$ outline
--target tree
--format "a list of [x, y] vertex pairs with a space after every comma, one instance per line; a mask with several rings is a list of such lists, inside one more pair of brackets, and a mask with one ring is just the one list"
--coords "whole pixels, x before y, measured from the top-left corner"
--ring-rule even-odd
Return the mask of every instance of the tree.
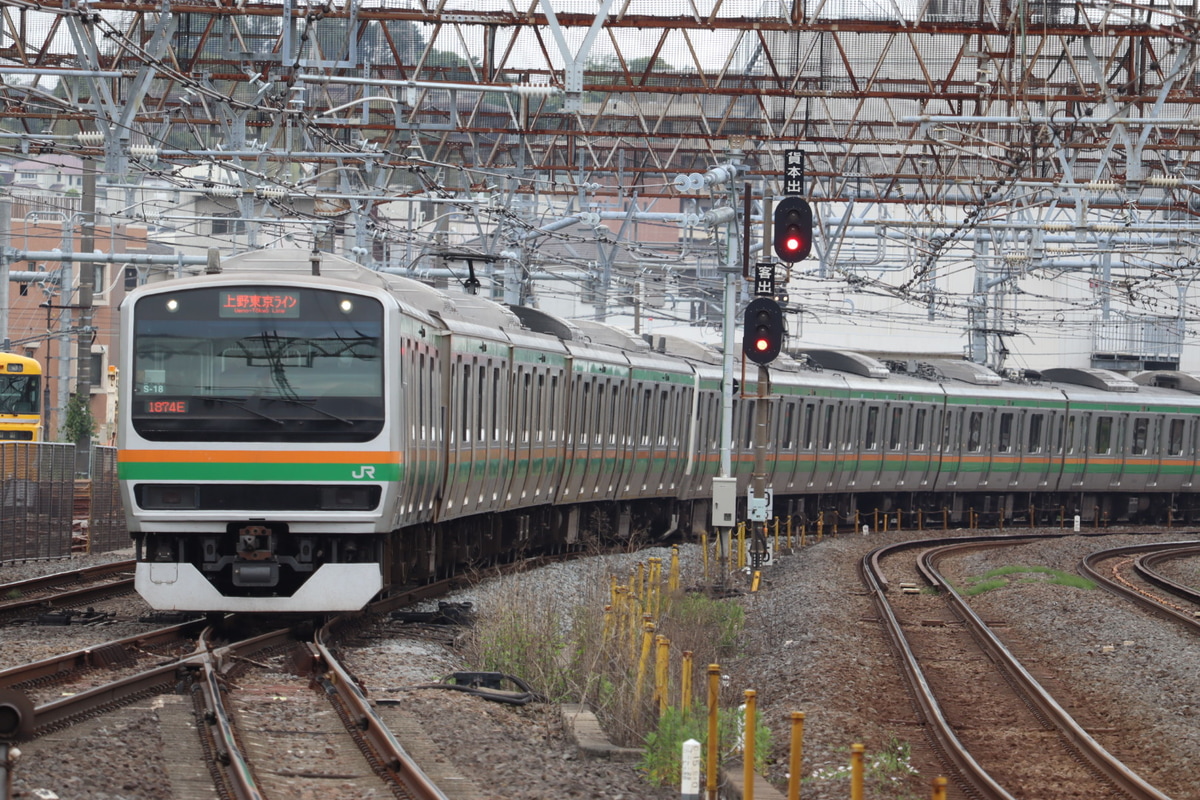
[[87, 400], [83, 395], [76, 393], [71, 396], [67, 406], [65, 420], [62, 431], [63, 441], [75, 443], [90, 439], [96, 431], [96, 423]]

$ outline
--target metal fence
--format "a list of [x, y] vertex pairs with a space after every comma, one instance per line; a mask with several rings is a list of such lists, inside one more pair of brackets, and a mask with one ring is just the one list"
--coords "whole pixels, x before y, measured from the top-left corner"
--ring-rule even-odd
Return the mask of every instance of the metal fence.
[[0, 447], [0, 563], [68, 557], [73, 552], [105, 552], [130, 547], [116, 476], [116, 449], [112, 447], [92, 447], [90, 480], [77, 481], [75, 475], [75, 448], [73, 444], [38, 442], [1, 442]]
[[0, 562], [5, 562], [66, 557], [71, 553], [75, 487], [74, 482], [74, 444], [3, 442], [0, 446]]
[[92, 446], [91, 451], [91, 479], [89, 489], [87, 545], [90, 552], [106, 552], [131, 547], [131, 541], [126, 524], [117, 481], [117, 450], [113, 447]]

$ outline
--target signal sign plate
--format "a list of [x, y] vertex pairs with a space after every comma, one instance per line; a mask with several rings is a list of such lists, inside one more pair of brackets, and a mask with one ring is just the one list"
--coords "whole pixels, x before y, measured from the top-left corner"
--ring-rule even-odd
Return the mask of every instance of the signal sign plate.
[[773, 262], [757, 262], [755, 267], [754, 288], [754, 294], [761, 296], [773, 296], [775, 292], [775, 266]]
[[784, 195], [792, 195], [799, 196], [804, 194], [805, 164], [805, 151], [799, 150], [786, 150], [785, 155], [783, 186]]

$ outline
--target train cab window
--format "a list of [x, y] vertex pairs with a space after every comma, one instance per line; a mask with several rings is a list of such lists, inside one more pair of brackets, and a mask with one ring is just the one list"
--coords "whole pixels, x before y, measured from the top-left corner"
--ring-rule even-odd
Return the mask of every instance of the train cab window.
[[969, 416], [968, 423], [967, 450], [970, 452], [979, 452], [982, 448], [983, 413], [979, 411], [972, 411]]
[[835, 425], [834, 412], [835, 410], [833, 405], [826, 405], [824, 408], [824, 418], [822, 426], [823, 435], [822, 446], [823, 450], [831, 450], [833, 447], [833, 442], [835, 435]]
[[879, 409], [877, 406], [869, 406], [867, 410], [863, 446], [864, 450], [873, 450], [877, 449], [877, 436]]
[[1102, 416], [1097, 419], [1094, 443], [1094, 452], [1097, 454], [1108, 454], [1112, 452], [1112, 437], [1113, 417], [1109, 416]]
[[1149, 430], [1149, 418], [1135, 418], [1133, 422], [1133, 439], [1131, 445], [1131, 453], [1134, 455], [1142, 455], [1146, 454], [1147, 450]]
[[915, 451], [922, 451], [926, 449], [926, 436], [925, 431], [927, 415], [927, 409], [921, 408], [915, 410], [912, 437], [912, 449]]
[[1184, 431], [1184, 420], [1180, 419], [1171, 419], [1169, 427], [1167, 449], [1168, 455], [1180, 455], [1183, 453]]
[[1038, 453], [1042, 451], [1043, 428], [1044, 414], [1030, 414], [1029, 421], [1027, 447], [1027, 452], [1032, 453]]
[[809, 450], [813, 449], [813, 431], [815, 411], [815, 405], [806, 403], [804, 413], [804, 423], [802, 439], [804, 449]]
[[902, 445], [903, 425], [903, 408], [895, 406], [892, 410], [889, 437], [889, 448], [894, 451], [901, 449]]
[[1012, 452], [1013, 448], [1013, 430], [1014, 414], [1011, 412], [1002, 412], [1000, 415], [997, 445], [998, 452]]

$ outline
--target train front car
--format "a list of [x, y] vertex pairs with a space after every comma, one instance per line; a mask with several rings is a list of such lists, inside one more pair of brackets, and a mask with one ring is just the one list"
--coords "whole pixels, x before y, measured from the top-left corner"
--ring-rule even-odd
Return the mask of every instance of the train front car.
[[37, 441], [42, 438], [41, 397], [42, 369], [35, 359], [0, 351], [0, 441]]
[[359, 609], [382, 589], [385, 512], [400, 467], [385, 415], [387, 308], [395, 308], [385, 293], [363, 285], [314, 277], [263, 272], [255, 276], [221, 274], [141, 286], [122, 304], [122, 375], [132, 377], [122, 389], [118, 472], [129, 525], [137, 547], [136, 589], [154, 608], [168, 610], [267, 612], [321, 612]]

